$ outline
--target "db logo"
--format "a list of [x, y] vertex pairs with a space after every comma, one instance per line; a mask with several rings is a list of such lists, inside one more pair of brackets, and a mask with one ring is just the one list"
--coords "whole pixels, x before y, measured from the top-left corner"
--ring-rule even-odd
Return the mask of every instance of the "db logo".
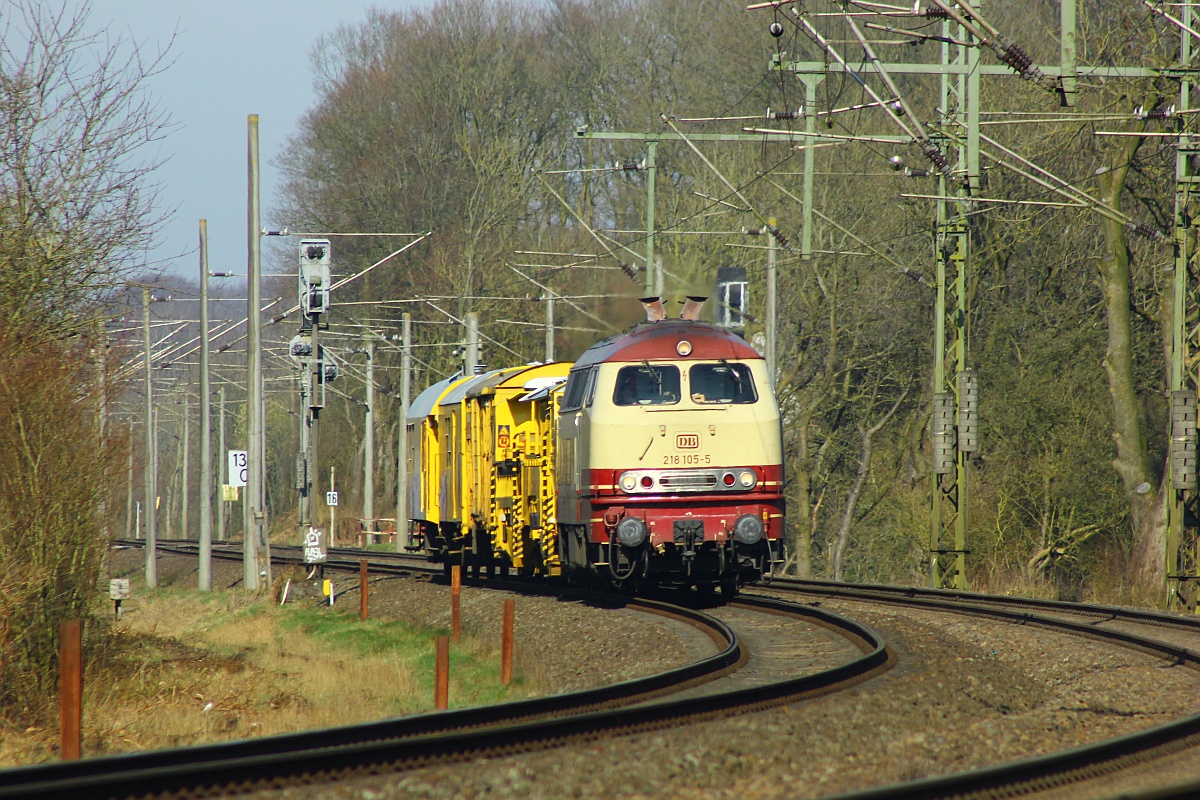
[[698, 434], [688, 433], [681, 433], [676, 435], [676, 445], [677, 449], [698, 449], [700, 445], [700, 438]]

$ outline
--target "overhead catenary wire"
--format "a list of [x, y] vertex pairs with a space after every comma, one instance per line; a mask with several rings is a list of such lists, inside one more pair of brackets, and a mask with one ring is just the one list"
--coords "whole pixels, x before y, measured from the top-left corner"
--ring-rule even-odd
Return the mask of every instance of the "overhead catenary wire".
[[547, 286], [541, 283], [510, 265], [506, 265], [510, 270], [547, 293], [554, 295], [556, 299], [562, 300], [575, 310], [587, 317], [601, 324], [606, 326], [608, 330], [613, 331], [617, 330], [611, 323], [593, 314], [572, 301], [564, 297], [559, 295]]
[[[866, 247], [874, 254], [896, 267], [900, 272], [920, 284], [926, 284], [927, 280], [922, 273], [902, 264], [860, 237], [815, 207], [811, 209], [814, 214], [835, 227], [841, 232]], [[774, 181], [767, 179], [769, 183], [782, 193], [803, 207], [803, 202], [793, 193]]]
[[[596, 241], [617, 264], [630, 280], [637, 282], [637, 276], [635, 270], [619, 258], [612, 248], [606, 243], [605, 238], [592, 229], [582, 217], [545, 179], [539, 172], [533, 173], [546, 188], [577, 221], [587, 233], [591, 235]], [[622, 244], [613, 242], [618, 246], [630, 250]]]
[[[852, 17], [846, 16], [846, 22], [858, 40], [867, 58], [874, 66], [878, 75], [895, 99], [893, 103], [882, 105], [883, 110], [906, 132], [912, 132], [921, 150], [947, 180], [955, 183], [959, 182], [947, 158], [940, 148], [929, 136], [892, 79], [890, 74], [876, 54]], [[855, 72], [854, 76], [868, 93], [878, 102], [883, 103], [883, 99]], [[814, 36], [820, 37], [819, 33], [805, 18], [800, 20]], [[823, 46], [830, 48], [828, 52], [836, 58], [841, 59], [827, 42]], [[901, 112], [911, 121], [911, 127], [901, 119]], [[846, 62], [840, 62], [848, 69]], [[824, 42], [823, 36], [820, 41]]]
[[660, 115], [662, 119], [701, 160], [718, 179], [734, 194], [771, 234], [778, 241], [782, 247], [790, 252], [794, 252], [794, 248], [790, 242], [768, 218], [756, 209], [740, 190], [721, 173], [695, 144], [665, 115]]
[[1086, 204], [1093, 210], [1108, 218], [1121, 224], [1130, 230], [1152, 240], [1160, 240], [1164, 238], [1161, 232], [1146, 223], [1139, 223], [1124, 213], [1110, 207], [1080, 188], [1061, 178], [991, 138], [981, 134], [979, 139], [1045, 177], [1044, 180], [1004, 161], [981, 148], [980, 154], [1033, 181], [1059, 194]]
[[[355, 280], [395, 257], [412, 248], [432, 235], [431, 231], [419, 235], [420, 237], [406, 244], [357, 273], [334, 283], [330, 288], [331, 292]], [[270, 326], [282, 321], [301, 308], [298, 303], [264, 324]], [[239, 344], [247, 338], [247, 333], [227, 343], [216, 351], [222, 353], [234, 345]], [[260, 309], [260, 314], [281, 302], [283, 298], [277, 298]], [[244, 317], [232, 327], [236, 327], [248, 323], [248, 317]], [[183, 357], [189, 356], [196, 352], [197, 347], [185, 353]], [[199, 334], [191, 341], [198, 342]], [[210, 343], [217, 337], [210, 336]], [[142, 362], [132, 361], [134, 366]], [[128, 363], [124, 369], [130, 368]]]

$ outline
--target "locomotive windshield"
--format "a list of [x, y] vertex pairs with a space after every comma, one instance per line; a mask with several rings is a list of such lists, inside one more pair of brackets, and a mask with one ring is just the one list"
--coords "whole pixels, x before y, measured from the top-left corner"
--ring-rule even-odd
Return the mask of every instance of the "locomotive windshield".
[[622, 367], [618, 373], [613, 401], [616, 406], [650, 405], [672, 405], [678, 403], [681, 395], [680, 388], [680, 374], [678, 368], [672, 365], [653, 365], [646, 363], [639, 365]]
[[692, 366], [689, 372], [690, 389], [693, 402], [704, 404], [750, 404], [756, 402], [757, 396], [753, 378], [747, 365], [739, 363], [731, 364], [723, 361], [718, 363], [700, 363]]

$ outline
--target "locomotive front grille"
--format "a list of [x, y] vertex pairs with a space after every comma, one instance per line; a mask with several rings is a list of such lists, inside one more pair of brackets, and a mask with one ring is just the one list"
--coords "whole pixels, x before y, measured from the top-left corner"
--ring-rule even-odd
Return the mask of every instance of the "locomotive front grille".
[[662, 474], [659, 479], [659, 483], [663, 488], [679, 490], [689, 490], [710, 489], [718, 486], [718, 477], [716, 472], [697, 471], [693, 472], [675, 472]]
[[620, 473], [617, 477], [617, 488], [627, 494], [726, 492], [747, 492], [758, 486], [758, 477], [754, 469], [746, 467], [681, 470], [631, 470]]

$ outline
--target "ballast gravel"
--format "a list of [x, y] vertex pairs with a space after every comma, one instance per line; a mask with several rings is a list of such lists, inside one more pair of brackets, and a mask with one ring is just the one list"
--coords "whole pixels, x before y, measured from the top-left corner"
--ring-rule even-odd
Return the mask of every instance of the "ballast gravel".
[[[1032, 757], [1145, 728], [1200, 711], [1200, 674], [1141, 653], [1073, 636], [970, 617], [830, 600], [823, 607], [875, 627], [900, 658], [897, 668], [845, 692], [771, 710], [667, 730], [595, 740], [521, 755], [482, 759], [304, 787], [280, 788], [248, 795], [257, 798], [505, 798], [799, 798], [822, 797]], [[516, 668], [555, 692], [586, 688], [668, 669], [713, 652], [708, 639], [680, 624], [622, 609], [601, 608], [543, 597], [517, 596]], [[421, 579], [371, 578], [371, 613], [441, 627], [449, 626], [448, 586]], [[505, 593], [466, 586], [461, 597], [464, 629], [482, 636], [499, 627]], [[1137, 788], [1200, 778], [1200, 758], [1189, 752], [1177, 757], [1171, 771], [1142, 767]], [[189, 571], [181, 558], [160, 560], [160, 581]], [[240, 565], [215, 566], [216, 584], [235, 585]], [[1093, 785], [1053, 797], [1105, 797], [1115, 794]]]
[[[257, 796], [360, 798], [364, 800], [506, 797], [537, 798], [798, 798], [821, 797], [1031, 757], [1133, 731], [1200, 711], [1200, 674], [1139, 653], [1076, 637], [968, 617], [831, 601], [823, 607], [867, 623], [881, 633], [901, 658], [898, 668], [846, 692], [772, 710], [668, 730], [600, 740], [517, 756], [475, 760], [306, 788], [283, 789]], [[588, 660], [588, 632], [555, 625], [558, 646]]]

